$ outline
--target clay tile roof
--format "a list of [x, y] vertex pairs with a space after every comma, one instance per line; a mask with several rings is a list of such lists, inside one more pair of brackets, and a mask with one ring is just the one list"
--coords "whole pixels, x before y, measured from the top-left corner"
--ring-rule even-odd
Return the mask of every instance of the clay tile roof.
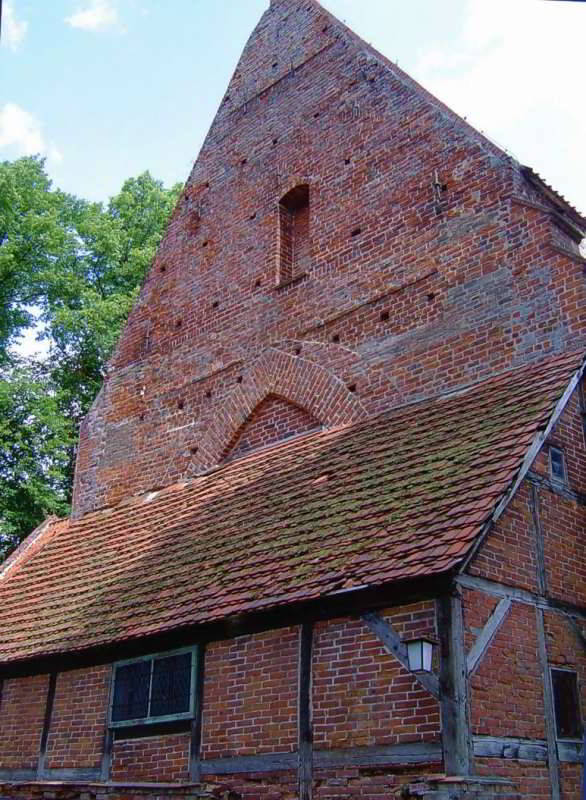
[[386, 584], [411, 577], [433, 576], [455, 568], [466, 557], [496, 505], [515, 477], [536, 433], [543, 428], [581, 360], [575, 353], [521, 368], [458, 392], [391, 410], [363, 424], [312, 434], [227, 464], [207, 475], [145, 496], [136, 502], [93, 512], [75, 521], [49, 521], [33, 545], [0, 574], [0, 661], [6, 662], [88, 648], [324, 596], [343, 589]]

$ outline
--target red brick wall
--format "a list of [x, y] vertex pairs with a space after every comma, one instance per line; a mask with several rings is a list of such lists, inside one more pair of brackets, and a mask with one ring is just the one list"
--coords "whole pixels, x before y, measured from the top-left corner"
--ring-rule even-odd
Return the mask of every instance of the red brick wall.
[[39, 676], [4, 680], [0, 710], [0, 768], [23, 769], [36, 768], [39, 754], [40, 742], [45, 712], [48, 687], [48, 675], [37, 675]]
[[121, 740], [114, 741], [112, 754], [111, 777], [113, 781], [129, 781], [163, 783], [188, 780], [189, 774], [189, 756], [190, 734], [180, 734]]
[[562, 450], [564, 454], [566, 467], [568, 487], [574, 491], [586, 493], [586, 456], [585, 433], [582, 412], [582, 405], [586, 410], [586, 406], [581, 399], [581, 393], [586, 393], [586, 382], [583, 381], [583, 385], [573, 393], [565, 409], [543, 448], [532, 466], [533, 470], [546, 477], [549, 477], [549, 446], [552, 445]]
[[[475, 763], [475, 768], [478, 775], [490, 777], [498, 776], [511, 780], [518, 789], [520, 800], [551, 800], [551, 785], [548, 768], [546, 762], [535, 762], [519, 761], [491, 758], [476, 758]], [[563, 800], [581, 800], [577, 797], [569, 796]]]
[[292, 751], [297, 748], [297, 702], [298, 628], [287, 628], [210, 644], [206, 650], [202, 753], [205, 758]]
[[305, 433], [320, 427], [319, 421], [306, 411], [276, 396], [269, 396], [257, 407], [243, 427], [238, 432], [228, 449], [227, 457], [235, 458], [257, 448], [269, 445], [297, 434]]
[[571, 602], [582, 606], [586, 606], [586, 557], [584, 532], [586, 528], [586, 507], [544, 489], [540, 494], [541, 502], [541, 523], [543, 532], [547, 583], [549, 593], [552, 597]]
[[[76, 512], [114, 502], [125, 495], [179, 479], [194, 465], [207, 467], [202, 441], [211, 427], [224, 444], [252, 410], [237, 378], [254, 381], [255, 366], [268, 350], [288, 353], [297, 367], [290, 372], [288, 399], [313, 412], [312, 398], [356, 384], [355, 400], [368, 415], [394, 404], [452, 388], [550, 351], [579, 346], [584, 336], [582, 314], [586, 299], [581, 265], [554, 250], [560, 236], [547, 213], [510, 200], [513, 194], [548, 203], [528, 186], [508, 157], [423, 92], [395, 66], [375, 58], [314, 5], [280, 3], [267, 12], [248, 47], [192, 173], [114, 359], [115, 368], [82, 429], [75, 492]], [[310, 265], [306, 279], [285, 288], [276, 286], [278, 202], [290, 188], [309, 182]], [[436, 169], [445, 188], [438, 203], [432, 186]], [[326, 426], [337, 420], [313, 414]], [[318, 366], [324, 381], [312, 378]], [[200, 218], [194, 231], [195, 208]]]
[[[317, 624], [314, 635], [313, 688], [313, 715], [314, 747], [319, 748], [337, 748], [367, 745], [386, 745], [432, 739], [440, 735], [440, 719], [438, 703], [395, 658], [387, 653], [376, 636], [358, 619], [340, 619]], [[432, 603], [421, 603], [390, 610], [385, 615], [400, 636], [405, 638], [423, 635], [435, 635], [435, 611]]]
[[[496, 634], [475, 672], [470, 676], [470, 713], [472, 733], [496, 736], [508, 736], [535, 739], [545, 739], [543, 692], [540, 667], [538, 658], [535, 609], [528, 605], [513, 603], [509, 614]], [[469, 610], [465, 604], [464, 611], [466, 624]]]
[[533, 519], [530, 504], [530, 487], [527, 482], [523, 482], [507, 509], [489, 533], [484, 543], [471, 563], [468, 570], [471, 574], [531, 591], [537, 591], [537, 582], [536, 543]]
[[111, 669], [109, 665], [96, 667], [69, 671], [58, 674], [49, 736], [47, 742], [46, 767], [60, 769], [100, 767], [102, 757], [109, 696]]
[[[581, 694], [581, 707], [582, 719], [586, 724], [586, 652], [577, 634], [566, 618], [562, 615], [551, 612], [544, 612], [549, 665], [577, 671], [578, 683]], [[586, 632], [586, 626], [583, 621], [581, 624], [582, 630]]]

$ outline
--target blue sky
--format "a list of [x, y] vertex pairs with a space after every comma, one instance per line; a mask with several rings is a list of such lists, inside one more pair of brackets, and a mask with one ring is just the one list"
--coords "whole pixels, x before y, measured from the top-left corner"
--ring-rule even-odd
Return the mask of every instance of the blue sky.
[[[11, 159], [26, 153], [41, 152], [47, 156], [48, 169], [57, 186], [87, 198], [104, 200], [118, 191], [124, 179], [147, 169], [168, 184], [186, 179], [246, 40], [269, 0], [4, 0], [2, 41], [0, 51], [0, 159]], [[324, 5], [458, 112], [532, 167], [582, 211], [586, 213], [586, 104], [583, 98], [583, 42], [586, 19], [586, 3], [514, 0], [325, 0]]]

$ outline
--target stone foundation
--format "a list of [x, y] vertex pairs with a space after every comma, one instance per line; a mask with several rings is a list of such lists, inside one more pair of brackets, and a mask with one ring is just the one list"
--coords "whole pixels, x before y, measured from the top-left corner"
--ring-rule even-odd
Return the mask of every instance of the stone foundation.
[[520, 800], [521, 796], [516, 790], [513, 783], [505, 779], [467, 776], [457, 777], [432, 776], [424, 778], [403, 787], [402, 800]]
[[240, 800], [240, 796], [222, 785], [205, 783], [180, 785], [151, 783], [147, 784], [115, 783], [107, 785], [95, 783], [71, 783], [42, 781], [44, 782], [20, 782], [0, 783], [0, 800], [179, 800]]

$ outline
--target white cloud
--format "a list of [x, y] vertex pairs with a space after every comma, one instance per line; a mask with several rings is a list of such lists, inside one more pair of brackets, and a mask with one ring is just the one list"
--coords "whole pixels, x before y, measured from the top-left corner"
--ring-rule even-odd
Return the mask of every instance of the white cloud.
[[13, 147], [21, 154], [28, 155], [40, 152], [45, 152], [46, 148], [42, 133], [40, 124], [33, 114], [12, 103], [6, 103], [0, 110], [0, 148]]
[[512, 153], [538, 170], [544, 177], [582, 210], [586, 210], [586, 160], [581, 156], [583, 133], [586, 128], [586, 105], [581, 100], [582, 88], [578, 79], [583, 73], [583, 35], [582, 4], [539, 2], [532, 0], [490, 0], [468, 0], [459, 34], [449, 47], [436, 44], [420, 54], [414, 75], [436, 95], [479, 128], [511, 149]]
[[53, 141], [47, 143], [43, 135], [41, 123], [33, 114], [12, 103], [6, 103], [0, 110], [0, 150], [8, 148], [12, 149], [16, 156], [31, 155], [38, 153], [47, 156], [50, 161], [56, 164], [63, 160], [63, 155]]
[[65, 19], [66, 23], [73, 27], [88, 31], [98, 32], [119, 26], [119, 18], [117, 10], [110, 0], [89, 0], [86, 6]]
[[27, 22], [16, 18], [13, 4], [7, 0], [4, 6], [4, 12], [2, 22], [2, 38], [11, 51], [16, 51], [22, 42], [26, 33], [28, 26]]

